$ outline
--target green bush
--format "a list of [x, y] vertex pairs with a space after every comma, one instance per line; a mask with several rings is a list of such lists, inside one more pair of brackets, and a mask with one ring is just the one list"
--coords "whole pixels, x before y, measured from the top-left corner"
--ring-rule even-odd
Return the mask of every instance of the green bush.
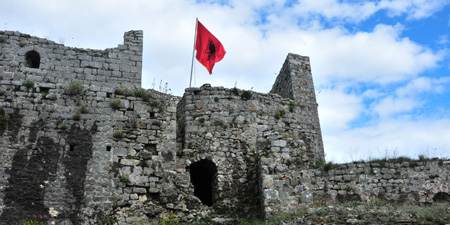
[[334, 165], [332, 162], [329, 162], [324, 165], [324, 170], [328, 172], [329, 170], [333, 169]]
[[29, 79], [26, 80], [21, 83], [28, 89], [33, 88], [35, 84], [35, 82]]
[[120, 182], [125, 183], [129, 183], [130, 182], [129, 179], [121, 175], [119, 175], [119, 178]]
[[85, 114], [89, 112], [89, 109], [85, 106], [81, 106], [80, 109], [80, 113]]
[[83, 93], [84, 92], [83, 83], [81, 81], [75, 80], [69, 84], [69, 85], [65, 87], [65, 93], [71, 95], [78, 95]]
[[253, 94], [249, 91], [244, 91], [241, 95], [241, 99], [243, 100], [247, 100], [251, 99], [252, 95]]
[[120, 108], [121, 106], [122, 108], [122, 103], [120, 99], [116, 98], [114, 98], [110, 100], [110, 104], [111, 108], [116, 109]]
[[239, 91], [235, 86], [232, 90], [232, 93], [235, 95], [239, 95]]
[[133, 93], [135, 97], [139, 97], [146, 101], [148, 101], [152, 96], [150, 92], [142, 88], [136, 88], [138, 89], [134, 89]]
[[217, 102], [219, 102], [219, 97], [214, 97], [214, 101]]

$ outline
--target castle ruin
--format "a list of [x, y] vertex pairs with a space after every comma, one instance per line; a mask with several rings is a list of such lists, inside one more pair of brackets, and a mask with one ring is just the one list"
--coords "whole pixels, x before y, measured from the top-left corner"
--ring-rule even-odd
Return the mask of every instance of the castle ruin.
[[153, 222], [165, 219], [191, 222], [210, 216], [222, 222], [229, 218], [252, 215], [269, 218], [281, 213], [295, 212], [318, 200], [343, 201], [347, 199], [366, 201], [372, 198], [382, 198], [395, 201], [432, 202], [437, 194], [449, 195], [450, 189], [449, 174], [450, 162], [422, 162], [412, 165], [407, 163], [387, 165], [374, 163], [344, 164], [329, 170], [323, 170], [324, 151], [309, 57], [289, 54], [269, 94], [229, 88], [205, 86], [187, 89], [182, 97], [141, 88], [143, 42], [143, 31], [129, 31], [124, 34], [124, 43], [115, 48], [100, 50], [72, 48], [44, 39], [13, 31], [0, 31], [0, 224], [15, 224], [38, 216], [48, 224], [96, 224], [114, 221], [120, 224], [134, 224], [138, 221]]

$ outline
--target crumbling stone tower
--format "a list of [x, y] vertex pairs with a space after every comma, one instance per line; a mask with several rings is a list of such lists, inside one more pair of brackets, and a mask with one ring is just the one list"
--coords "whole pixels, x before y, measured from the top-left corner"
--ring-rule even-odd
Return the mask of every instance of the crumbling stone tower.
[[[194, 183], [195, 189], [208, 189], [208, 197], [201, 200], [207, 204], [213, 204], [226, 205], [223, 201], [231, 196], [241, 196], [233, 199], [233, 205], [241, 205], [248, 195], [260, 199], [265, 215], [274, 214], [281, 211], [293, 211], [299, 203], [299, 193], [303, 191], [297, 170], [305, 169], [324, 162], [324, 153], [312, 77], [308, 58], [293, 54], [289, 54], [270, 94], [264, 94], [205, 85], [200, 88], [187, 88], [177, 108], [179, 156], [185, 160], [193, 181], [207, 176], [202, 182]], [[194, 171], [206, 171], [198, 174]], [[248, 194], [252, 192], [258, 194]], [[255, 185], [258, 189], [254, 190]]]

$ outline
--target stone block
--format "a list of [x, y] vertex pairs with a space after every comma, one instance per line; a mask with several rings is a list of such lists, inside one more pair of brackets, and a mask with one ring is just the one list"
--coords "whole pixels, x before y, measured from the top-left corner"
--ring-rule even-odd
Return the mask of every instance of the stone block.
[[124, 165], [133, 166], [137, 166], [141, 161], [133, 159], [121, 159], [120, 162], [120, 164]]

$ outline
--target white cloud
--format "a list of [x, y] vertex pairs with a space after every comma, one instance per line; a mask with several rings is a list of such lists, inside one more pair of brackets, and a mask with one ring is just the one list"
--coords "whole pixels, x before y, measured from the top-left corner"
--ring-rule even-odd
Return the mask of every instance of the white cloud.
[[423, 103], [417, 100], [410, 98], [399, 98], [392, 96], [388, 96], [372, 107], [372, 112], [376, 114], [383, 119], [387, 119], [386, 118], [397, 114], [402, 113], [408, 112], [422, 105], [423, 105]]
[[317, 97], [319, 103], [319, 109], [320, 121], [322, 125], [322, 129], [329, 133], [339, 132], [348, 128], [348, 123], [353, 120], [357, 118], [359, 114], [363, 112], [362, 98], [352, 94], [347, 94], [342, 90], [330, 89], [325, 90], [321, 90]]
[[341, 162], [364, 159], [390, 157], [397, 155], [416, 157], [421, 154], [431, 157], [450, 157], [450, 129], [449, 131], [450, 121], [448, 118], [434, 118], [432, 119], [425, 119], [420, 121], [410, 120], [387, 120], [372, 126], [368, 126], [345, 131], [328, 138], [326, 147], [327, 159]]

